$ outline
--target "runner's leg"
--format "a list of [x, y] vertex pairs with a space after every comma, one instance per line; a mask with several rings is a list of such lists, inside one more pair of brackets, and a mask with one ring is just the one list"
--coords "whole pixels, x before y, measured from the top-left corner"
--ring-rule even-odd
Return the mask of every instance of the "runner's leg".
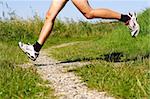
[[51, 32], [54, 24], [55, 19], [58, 14], [65, 5], [66, 4], [68, 0], [53, 0], [51, 6], [46, 15], [46, 20], [40, 34], [38, 41], [39, 44], [43, 45], [46, 40]]
[[68, 0], [53, 0], [51, 6], [46, 15], [46, 19], [43, 27], [40, 34], [38, 41], [33, 45], [29, 44], [25, 44], [21, 42], [19, 42], [19, 46], [26, 55], [27, 53], [27, 55], [31, 60], [35, 61], [37, 58], [39, 54], [39, 52], [41, 49], [44, 43], [48, 37], [52, 30], [54, 23], [55, 19], [57, 15], [65, 5], [66, 4]]
[[117, 12], [107, 9], [102, 8], [96, 9], [91, 8], [88, 2], [88, 0], [72, 0], [72, 1], [74, 4], [80, 11], [87, 19], [97, 18], [112, 19], [118, 19], [118, 21], [121, 17], [121, 14]]
[[137, 21], [137, 18], [135, 13], [133, 14], [126, 15], [113, 11], [109, 9], [102, 9], [104, 8], [95, 9], [91, 8], [88, 2], [88, 0], [72, 0], [72, 1], [74, 4], [87, 19], [97, 18], [112, 19], [116, 19], [120, 21], [125, 23], [127, 26], [128, 24], [128, 26], [131, 31], [131, 33], [132, 37], [136, 37], [139, 33], [140, 29], [140, 27]]

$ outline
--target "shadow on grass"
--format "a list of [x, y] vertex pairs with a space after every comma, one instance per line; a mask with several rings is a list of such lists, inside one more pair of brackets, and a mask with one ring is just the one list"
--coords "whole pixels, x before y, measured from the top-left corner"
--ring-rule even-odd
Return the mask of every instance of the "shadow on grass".
[[117, 63], [118, 62], [122, 62], [135, 61], [141, 59], [142, 60], [143, 59], [150, 58], [150, 53], [143, 56], [139, 56], [129, 59], [124, 57], [127, 57], [121, 52], [113, 52], [113, 53], [101, 55], [99, 57], [91, 58], [90, 57], [78, 58], [70, 60], [69, 59], [65, 61], [60, 62], [62, 63], [66, 63], [77, 62], [84, 61], [99, 60], [104, 60], [104, 61]]
[[60, 65], [64, 63], [72, 63], [84, 61], [100, 60], [103, 60], [104, 61], [117, 63], [118, 62], [126, 62], [131, 61], [142, 60], [148, 58], [150, 58], [150, 53], [143, 56], [138, 56], [130, 59], [126, 58], [124, 57], [126, 57], [125, 54], [124, 54], [121, 52], [113, 52], [113, 53], [101, 55], [98, 57], [92, 58], [94, 57], [81, 57], [74, 59], [69, 59], [65, 61], [63, 61], [56, 63], [52, 63], [48, 64], [46, 63], [36, 64], [33, 65], [37, 66], [45, 66], [56, 65]]

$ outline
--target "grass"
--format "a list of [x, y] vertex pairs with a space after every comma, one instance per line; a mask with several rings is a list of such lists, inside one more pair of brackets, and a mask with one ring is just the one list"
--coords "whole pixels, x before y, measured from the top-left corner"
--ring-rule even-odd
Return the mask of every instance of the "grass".
[[[146, 56], [150, 54], [149, 45], [149, 38], [148, 36], [142, 37], [140, 37], [137, 39], [130, 38], [130, 36], [124, 37], [124, 41], [120, 39], [121, 40], [116, 39], [115, 37], [116, 37], [114, 33], [114, 36], [110, 36], [113, 38], [104, 38], [100, 39], [92, 40], [85, 42], [81, 42], [80, 44], [76, 44], [71, 46], [68, 46], [64, 48], [58, 48], [57, 50], [53, 49], [55, 50], [51, 53], [58, 59], [64, 61], [72, 61], [89, 60], [102, 59], [106, 60], [106, 57], [108, 60], [106, 61], [122, 61], [133, 60], [137, 58], [147, 57]], [[117, 57], [112, 57], [115, 56], [115, 53]], [[133, 42], [135, 43], [130, 43]]]
[[24, 68], [19, 67], [18, 65], [29, 62], [28, 61], [28, 60], [18, 47], [18, 41], [23, 40], [21, 41], [27, 42], [29, 39], [32, 43], [33, 42], [36, 40], [37, 36], [35, 33], [35, 32], [40, 30], [41, 27], [40, 24], [43, 24], [43, 21], [35, 18], [34, 20], [24, 20], [18, 19], [8, 20], [10, 19], [4, 20], [0, 20], [0, 67], [0, 99], [56, 99], [56, 97], [54, 95], [54, 90], [46, 85], [50, 83], [46, 81], [43, 81], [39, 74], [38, 75], [37, 71], [34, 66], [31, 67], [26, 69]]
[[136, 98], [139, 99], [148, 97], [148, 96], [150, 93], [150, 89], [149, 82], [150, 84], [149, 75], [149, 60], [145, 59], [147, 60], [145, 60], [141, 62], [137, 62], [119, 63], [108, 63], [103, 61], [93, 62], [91, 64], [81, 68], [79, 68], [75, 70], [78, 76], [81, 76], [83, 81], [87, 83], [88, 87], [93, 88], [91, 89], [96, 89], [100, 91], [105, 91], [110, 94], [109, 95], [113, 96], [117, 98], [130, 99]]
[[[27, 69], [23, 69], [23, 68], [17, 66], [17, 64], [22, 64], [29, 61], [24, 57], [24, 55], [23, 54], [18, 47], [12, 44], [12, 45], [5, 43], [0, 43], [0, 80], [0, 99], [7, 99], [22, 98], [27, 99], [25, 98], [38, 99], [44, 99], [47, 97], [51, 98], [55, 98], [53, 95], [53, 90], [50, 88], [45, 86], [47, 83], [43, 81], [37, 73], [35, 67], [31, 67]], [[39, 86], [39, 84], [41, 84], [44, 86]]]
[[[20, 98], [27, 99], [36, 99], [55, 98], [52, 94], [53, 94], [53, 90], [48, 87], [44, 86], [45, 85], [47, 84], [47, 83], [43, 81], [37, 73], [34, 67], [33, 67], [26, 69], [25, 69], [15, 66], [12, 64], [6, 61], [2, 61], [4, 62], [1, 62], [0, 73], [1, 71], [0, 80], [1, 80], [0, 85], [0, 99], [12, 99], [16, 98], [16, 99]], [[38, 85], [40, 84], [44, 85], [43, 86]]]
[[[149, 59], [150, 51], [149, 40], [150, 36], [149, 27], [150, 27], [149, 23], [150, 9], [146, 9], [144, 12], [138, 15], [139, 22], [141, 26], [141, 30], [139, 36], [136, 38], [132, 38], [129, 33], [129, 30], [123, 24], [114, 22], [115, 23], [102, 23], [97, 24], [83, 23], [86, 27], [83, 34], [79, 27], [78, 26], [79, 29], [77, 29], [82, 33], [78, 34], [78, 31], [76, 32], [78, 35], [75, 34], [70, 35], [71, 37], [70, 38], [78, 37], [80, 38], [84, 35], [85, 39], [87, 37], [91, 38], [92, 36], [92, 39], [76, 44], [73, 45], [60, 48], [56, 48], [50, 53], [54, 56], [53, 57], [61, 61], [66, 62], [87, 61], [91, 61], [91, 64], [81, 68], [78, 68], [74, 70], [77, 74], [77, 75], [81, 76], [83, 81], [87, 83], [87, 84], [90, 88], [108, 92], [108, 94], [118, 98], [131, 98], [129, 99], [135, 98], [139, 99], [144, 98], [148, 98], [150, 95], [150, 80], [149, 75], [150, 69], [149, 64], [150, 60]], [[97, 32], [96, 30], [97, 28], [101, 29]], [[91, 32], [90, 33], [86, 32], [86, 29]]]
[[[150, 51], [149, 40], [150, 35], [149, 31], [150, 27], [149, 23], [150, 9], [147, 9], [142, 13], [138, 16], [141, 27], [140, 35], [136, 38], [131, 38], [128, 29], [122, 23], [114, 22], [103, 22], [91, 23], [82, 21], [76, 22], [72, 20], [65, 22], [57, 19], [51, 36], [50, 36], [45, 45], [44, 48], [47, 48], [51, 46], [70, 42], [85, 41], [74, 45], [61, 48], [57, 49], [57, 48], [52, 51], [53, 56], [59, 60], [68, 62], [71, 61], [91, 61], [91, 64], [84, 67], [75, 69], [77, 75], [81, 76], [83, 81], [87, 83], [90, 88], [108, 92], [108, 94], [118, 98], [147, 98], [150, 94], [150, 78], [149, 55]], [[43, 20], [36, 16], [32, 19], [25, 20], [10, 16], [10, 19], [0, 19], [0, 83], [0, 98], [3, 99], [26, 98], [37, 99], [54, 98], [52, 89], [46, 86], [47, 82], [43, 81], [37, 73], [35, 66], [28, 69], [24, 69], [16, 65], [28, 62], [27, 58], [20, 50], [17, 45], [19, 41], [34, 43], [37, 39], [43, 24]]]

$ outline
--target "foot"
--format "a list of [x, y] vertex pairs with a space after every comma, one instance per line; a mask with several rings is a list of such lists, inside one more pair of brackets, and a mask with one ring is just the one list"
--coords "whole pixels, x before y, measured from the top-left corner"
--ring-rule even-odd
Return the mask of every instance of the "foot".
[[136, 13], [131, 14], [130, 12], [129, 15], [130, 19], [131, 18], [128, 22], [128, 26], [131, 31], [131, 36], [134, 37], [135, 37], [139, 34], [140, 28], [139, 23], [138, 25], [137, 20]]
[[25, 44], [21, 42], [19, 42], [19, 46], [22, 50], [31, 60], [35, 61], [37, 58], [39, 54], [39, 52], [36, 52], [34, 49], [33, 45], [27, 44]]

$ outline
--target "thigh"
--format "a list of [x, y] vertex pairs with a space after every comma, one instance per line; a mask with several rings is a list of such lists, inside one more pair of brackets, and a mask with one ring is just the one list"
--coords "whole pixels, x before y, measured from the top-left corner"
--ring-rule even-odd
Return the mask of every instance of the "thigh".
[[68, 0], [52, 0], [52, 1], [51, 5], [47, 13], [47, 17], [55, 18], [57, 15], [65, 5], [66, 4]]
[[92, 8], [90, 6], [88, 0], [72, 0], [73, 4], [78, 8], [80, 12], [84, 14], [91, 11]]

